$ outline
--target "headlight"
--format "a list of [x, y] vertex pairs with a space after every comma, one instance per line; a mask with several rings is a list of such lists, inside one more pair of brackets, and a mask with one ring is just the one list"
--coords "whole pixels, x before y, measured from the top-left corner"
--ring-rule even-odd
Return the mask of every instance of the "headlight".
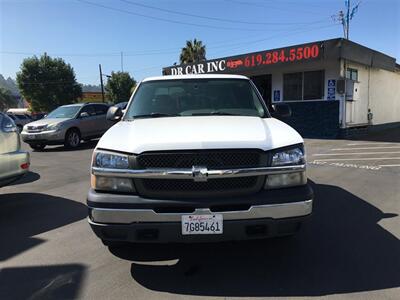
[[91, 175], [91, 184], [92, 188], [96, 190], [109, 191], [124, 192], [128, 192], [130, 193], [135, 192], [135, 188], [132, 179], [126, 178], [109, 177], [103, 176], [99, 176]]
[[[270, 175], [267, 176], [264, 188], [266, 189], [270, 189], [288, 187], [303, 185], [307, 184], [307, 178], [305, 170], [299, 172]], [[284, 150], [275, 153], [272, 158], [271, 166], [279, 166], [300, 165], [305, 164], [305, 156], [303, 146], [293, 148]]]
[[127, 155], [113, 153], [107, 152], [102, 152], [98, 151], [100, 152], [95, 152], [93, 162], [93, 166], [104, 168], [123, 169], [127, 169], [129, 166], [129, 160]]
[[56, 124], [54, 124], [48, 125], [46, 126], [46, 130], [58, 130], [60, 129], [62, 124], [60, 123]]
[[284, 150], [279, 152], [275, 153], [272, 158], [272, 166], [294, 165], [303, 164], [305, 163], [305, 158], [304, 151], [302, 147], [296, 147], [296, 148]]
[[[106, 191], [125, 192], [134, 193], [136, 190], [132, 179], [119, 177], [101, 176], [91, 175], [91, 185], [93, 189], [97, 190]], [[93, 167], [103, 168], [118, 169], [125, 169], [129, 168], [129, 159], [128, 155], [121, 154], [105, 151], [95, 151], [93, 158]]]
[[304, 185], [307, 183], [307, 177], [305, 171], [300, 172], [290, 173], [286, 174], [268, 175], [265, 184], [265, 189], [272, 189], [277, 188], [290, 187]]

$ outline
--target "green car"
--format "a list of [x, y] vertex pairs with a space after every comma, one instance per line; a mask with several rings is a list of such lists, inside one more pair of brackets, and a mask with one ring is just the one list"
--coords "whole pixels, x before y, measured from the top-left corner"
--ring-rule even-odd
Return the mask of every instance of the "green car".
[[12, 119], [5, 114], [0, 112], [0, 187], [6, 185], [19, 178], [25, 174], [29, 171], [30, 162], [30, 158], [29, 153], [21, 150], [21, 144], [19, 134], [16, 126]]

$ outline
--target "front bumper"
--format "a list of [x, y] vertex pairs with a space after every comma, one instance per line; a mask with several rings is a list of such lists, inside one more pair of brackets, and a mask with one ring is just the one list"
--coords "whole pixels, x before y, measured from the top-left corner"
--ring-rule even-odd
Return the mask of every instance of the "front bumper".
[[88, 220], [91, 227], [95, 234], [101, 239], [107, 241], [149, 243], [189, 243], [210, 242], [233, 241], [268, 238], [273, 237], [289, 235], [297, 232], [301, 226], [311, 215], [306, 216], [282, 219], [265, 218], [261, 219], [237, 220], [224, 220], [223, 230], [223, 234], [209, 235], [181, 235], [181, 222], [134, 223], [130, 224], [101, 224]]
[[34, 132], [30, 132], [22, 131], [21, 134], [22, 140], [28, 144], [39, 143], [55, 144], [62, 143], [64, 142], [65, 132], [64, 130], [52, 130], [50, 131]]
[[[287, 234], [297, 230], [301, 222], [312, 213], [313, 197], [312, 189], [308, 185], [297, 187], [287, 188], [276, 190], [264, 190], [256, 194], [240, 197], [225, 198], [185, 199], [174, 200], [166, 199], [148, 199], [135, 195], [127, 195], [103, 193], [99, 193], [93, 190], [89, 191], [87, 202], [89, 211], [89, 222], [93, 230], [100, 239], [109, 240], [139, 242], [173, 242], [198, 241], [229, 240], [268, 237]], [[206, 235], [207, 238], [197, 236], [182, 236], [181, 231], [181, 219], [183, 215], [194, 214], [217, 214], [223, 214], [224, 226], [224, 233], [220, 235]]]

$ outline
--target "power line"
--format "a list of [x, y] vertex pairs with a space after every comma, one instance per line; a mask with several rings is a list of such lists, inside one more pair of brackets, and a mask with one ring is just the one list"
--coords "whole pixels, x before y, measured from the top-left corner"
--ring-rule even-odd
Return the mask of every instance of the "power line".
[[210, 25], [194, 23], [175, 20], [169, 19], [143, 14], [130, 11], [100, 4], [84, 0], [76, 0], [79, 2], [87, 4], [94, 6], [101, 7], [106, 9], [123, 13], [142, 17], [146, 18], [165, 22], [178, 24], [182, 25], [186, 25], [204, 28], [207, 28], [223, 30], [246, 31], [265, 31], [265, 29], [238, 28], [226, 27], [225, 27]]
[[[247, 42], [246, 45], [250, 44], [254, 44], [258, 43], [272, 39], [276, 38], [280, 38], [295, 35], [301, 33], [317, 30], [334, 27], [338, 26], [338, 24], [332, 24], [334, 25], [330, 25], [319, 27], [310, 28], [305, 30], [300, 30], [294, 31], [285, 35], [280, 34], [278, 35], [273, 35], [266, 38], [261, 39], [252, 41], [251, 42]], [[244, 48], [239, 46], [239, 47], [230, 48], [229, 51]]]
[[132, 1], [124, 0], [119, 1], [132, 5], [142, 7], [169, 13], [172, 14], [192, 17], [209, 20], [217, 21], [222, 22], [235, 23], [254, 25], [300, 25], [320, 23], [325, 21], [325, 19], [323, 20], [312, 22], [276, 22], [253, 22], [240, 20], [212, 17], [194, 14], [177, 11], [158, 7]]
[[242, 5], [249, 6], [261, 7], [265, 8], [278, 10], [292, 12], [299, 12], [313, 14], [319, 14], [320, 12], [304, 10], [295, 8], [294, 9], [290, 9], [286, 7], [279, 6], [279, 7], [269, 5], [265, 5], [257, 2], [246, 1], [232, 0], [224, 0], [230, 3], [234, 3]]
[[[91, 53], [93, 54], [85, 53], [54, 53], [46, 51], [29, 52], [13, 51], [0, 51], [0, 53], [4, 54], [19, 55], [40, 55], [45, 52], [52, 56], [73, 57], [121, 57], [121, 52], [99, 53]], [[159, 49], [155, 49], [141, 50], [129, 51], [123, 50], [123, 56], [125, 57], [144, 56], [155, 55], [174, 54], [182, 46], [177, 46], [173, 48]], [[207, 50], [210, 49], [224, 48], [227, 46], [242, 44], [247, 44], [248, 42], [244, 42], [229, 44], [226, 43], [232, 41], [232, 39], [228, 39], [230, 40], [219, 41], [211, 44], [211, 46], [207, 46]], [[253, 37], [259, 36], [259, 34], [252, 36], [239, 39], [236, 39], [236, 41], [242, 41], [251, 39]], [[292, 29], [282, 29], [278, 30], [274, 30], [274, 32], [280, 31], [286, 31]], [[295, 27], [298, 28], [298, 26]]]

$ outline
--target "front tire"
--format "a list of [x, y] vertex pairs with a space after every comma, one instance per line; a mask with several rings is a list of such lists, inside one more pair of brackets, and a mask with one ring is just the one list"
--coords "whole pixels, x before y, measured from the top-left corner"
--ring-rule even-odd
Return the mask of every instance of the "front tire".
[[38, 151], [42, 151], [46, 146], [45, 144], [29, 144], [29, 145], [33, 150]]
[[67, 148], [71, 148], [69, 149], [75, 148], [79, 146], [81, 140], [81, 136], [79, 131], [76, 129], [71, 129], [67, 131], [65, 138], [64, 145]]

